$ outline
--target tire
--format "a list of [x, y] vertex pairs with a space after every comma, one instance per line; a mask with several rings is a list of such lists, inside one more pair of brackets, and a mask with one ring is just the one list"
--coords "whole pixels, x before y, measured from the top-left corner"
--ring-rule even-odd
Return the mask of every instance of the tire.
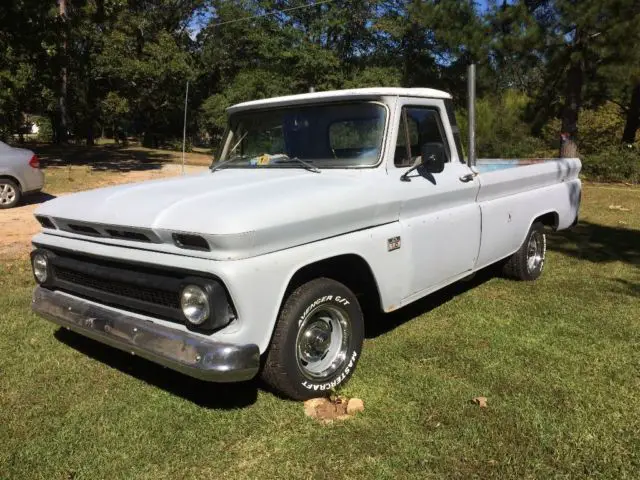
[[6, 209], [15, 207], [20, 202], [21, 198], [21, 191], [17, 183], [12, 180], [5, 178], [0, 178], [0, 209]]
[[536, 222], [531, 227], [521, 247], [508, 259], [503, 268], [503, 273], [508, 277], [524, 281], [532, 281], [538, 279], [541, 275], [543, 270], [546, 257], [546, 236], [544, 232], [544, 226], [540, 223]]
[[327, 395], [334, 388], [345, 383], [353, 373], [361, 353], [364, 336], [364, 321], [362, 311], [356, 296], [343, 284], [328, 278], [319, 278], [308, 282], [297, 288], [286, 300], [277, 321], [261, 374], [262, 380], [277, 393], [295, 400], [302, 400]]

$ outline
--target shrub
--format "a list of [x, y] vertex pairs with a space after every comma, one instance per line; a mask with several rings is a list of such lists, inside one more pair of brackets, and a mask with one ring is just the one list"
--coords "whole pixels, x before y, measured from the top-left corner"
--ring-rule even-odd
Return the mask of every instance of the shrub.
[[582, 160], [583, 165], [582, 170], [583, 175], [590, 180], [608, 182], [628, 182], [637, 184], [640, 183], [640, 144], [633, 147], [621, 146], [621, 145], [605, 147], [599, 153], [583, 155]]
[[40, 116], [32, 116], [32, 121], [40, 128], [36, 137], [39, 142], [48, 143], [52, 141], [53, 137], [53, 130], [52, 126], [51, 121], [48, 117]]
[[[532, 135], [529, 127], [523, 120], [524, 111], [529, 97], [514, 90], [509, 90], [499, 97], [487, 97], [476, 100], [476, 150], [479, 158], [533, 157], [545, 147], [544, 142]], [[464, 145], [467, 145], [467, 129], [468, 123], [466, 110], [462, 110], [456, 113]]]
[[[621, 140], [624, 127], [624, 118], [621, 114], [620, 107], [610, 101], [595, 109], [585, 109], [581, 110], [578, 122], [578, 141], [579, 155], [589, 155], [601, 152], [608, 147], [618, 145]], [[561, 119], [553, 118], [542, 127], [542, 136], [548, 146], [559, 151], [560, 143]]]
[[[183, 141], [180, 137], [180, 139], [172, 139], [168, 140], [164, 143], [163, 148], [170, 150], [177, 151], [181, 152], [183, 147]], [[193, 145], [191, 139], [187, 137], [185, 143], [185, 152], [193, 152]]]

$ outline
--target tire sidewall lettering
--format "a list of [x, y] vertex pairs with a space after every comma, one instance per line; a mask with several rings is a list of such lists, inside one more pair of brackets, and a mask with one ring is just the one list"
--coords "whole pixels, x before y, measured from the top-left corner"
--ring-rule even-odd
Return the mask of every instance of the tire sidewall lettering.
[[322, 383], [316, 383], [306, 380], [300, 383], [302, 386], [309, 390], [319, 391], [323, 391], [330, 390], [336, 387], [346, 380], [353, 369], [355, 365], [356, 361], [358, 357], [358, 353], [355, 349], [351, 355], [350, 361], [346, 365], [342, 371], [332, 380], [328, 382]]

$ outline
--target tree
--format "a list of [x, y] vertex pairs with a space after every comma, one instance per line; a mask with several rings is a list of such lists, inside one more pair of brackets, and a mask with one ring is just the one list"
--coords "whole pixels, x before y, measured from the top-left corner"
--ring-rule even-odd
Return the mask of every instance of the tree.
[[[634, 39], [639, 37], [638, 18], [640, 7], [636, 0], [522, 0], [511, 5], [504, 1], [501, 7], [503, 25], [507, 14], [511, 14], [513, 19], [526, 19], [521, 25], [527, 25], [525, 32], [509, 24], [505, 39], [518, 38], [524, 46], [523, 39], [535, 39], [527, 47], [543, 65], [542, 81], [536, 95], [537, 110], [545, 116], [553, 115], [554, 105], [558, 105], [562, 122], [561, 132], [564, 139], [560, 152], [561, 156], [573, 156], [577, 154], [578, 125], [580, 111], [585, 101], [604, 101], [601, 95], [603, 88], [597, 88], [598, 81], [591, 82], [587, 80], [599, 79], [600, 83], [606, 83], [601, 73], [615, 66], [629, 65], [635, 51]], [[538, 119], [537, 124], [541, 125], [545, 119]]]

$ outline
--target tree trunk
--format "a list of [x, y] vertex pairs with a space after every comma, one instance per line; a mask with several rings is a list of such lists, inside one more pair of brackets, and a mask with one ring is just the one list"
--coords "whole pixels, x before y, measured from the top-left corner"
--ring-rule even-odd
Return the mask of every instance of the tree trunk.
[[633, 89], [629, 109], [626, 116], [626, 121], [622, 139], [623, 144], [633, 144], [635, 141], [636, 133], [640, 125], [640, 82], [638, 82]]
[[578, 121], [581, 105], [582, 97], [583, 75], [583, 70], [581, 62], [571, 64], [567, 74], [567, 82], [565, 104], [563, 110], [561, 138], [560, 157], [567, 158], [576, 157], [578, 153], [577, 143], [578, 131]]
[[66, 0], [59, 0], [59, 14], [62, 24], [62, 47], [60, 77], [60, 93], [58, 101], [59, 113], [59, 121], [56, 123], [58, 128], [56, 138], [56, 143], [66, 143], [67, 139], [68, 126], [67, 117], [67, 89], [68, 85], [67, 70], [67, 46], [66, 23]]
[[91, 146], [95, 145], [94, 134], [94, 130], [92, 122], [87, 126], [86, 138], [86, 142], [87, 146]]

